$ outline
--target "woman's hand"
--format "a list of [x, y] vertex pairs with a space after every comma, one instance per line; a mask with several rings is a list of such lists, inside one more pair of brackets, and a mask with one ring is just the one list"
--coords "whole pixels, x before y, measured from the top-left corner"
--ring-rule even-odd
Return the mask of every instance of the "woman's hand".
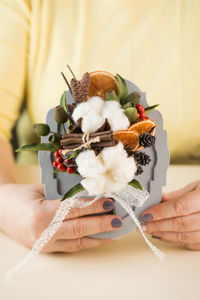
[[146, 210], [141, 218], [143, 230], [152, 235], [152, 237], [161, 239], [161, 240], [185, 247], [192, 250], [200, 250], [200, 181], [196, 181], [188, 185], [182, 189], [164, 195], [161, 203], [153, 206]]
[[[25, 184], [2, 184], [0, 187], [0, 228], [10, 236], [24, 245], [31, 248], [35, 242], [40, 236], [41, 232], [49, 225], [60, 203], [60, 200], [45, 200], [44, 197], [43, 185]], [[115, 230], [117, 230], [122, 224], [120, 217], [110, 214], [106, 215], [90, 216], [94, 214], [104, 213], [110, 211], [114, 208], [114, 202], [110, 199], [104, 199], [106, 198], [98, 200], [88, 207], [82, 208], [73, 208], [68, 215], [55, 235], [43, 249], [42, 252], [72, 252], [87, 248], [95, 247], [112, 241], [111, 239], [96, 239], [87, 237], [87, 235]], [[88, 199], [84, 199], [84, 201], [88, 201]]]

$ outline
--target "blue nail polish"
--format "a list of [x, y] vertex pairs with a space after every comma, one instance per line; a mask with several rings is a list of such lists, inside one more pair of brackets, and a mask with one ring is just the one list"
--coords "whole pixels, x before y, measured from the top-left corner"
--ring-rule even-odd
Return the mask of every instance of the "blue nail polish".
[[143, 223], [151, 221], [153, 218], [151, 214], [147, 214], [143, 215], [140, 219], [140, 223]]

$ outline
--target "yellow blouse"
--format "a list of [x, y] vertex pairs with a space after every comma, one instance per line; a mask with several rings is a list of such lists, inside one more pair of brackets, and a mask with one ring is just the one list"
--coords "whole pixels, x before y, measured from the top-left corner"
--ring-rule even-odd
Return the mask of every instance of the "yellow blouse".
[[114, 74], [118, 73], [137, 84], [141, 90], [146, 92], [149, 104], [161, 103], [159, 108], [164, 118], [164, 126], [168, 132], [168, 142], [172, 157], [183, 156], [200, 158], [200, 82], [200, 20], [199, 16], [200, 6], [200, 0], [31, 0], [0, 0], [0, 129], [0, 135], [9, 140], [11, 136], [11, 130], [19, 114], [23, 99], [26, 99], [29, 114], [33, 123], [45, 121], [47, 111], [58, 104], [60, 96], [67, 87], [60, 74], [63, 70], [69, 80], [71, 77], [65, 65], [70, 65], [77, 77], [81, 76], [85, 71], [106, 70]]

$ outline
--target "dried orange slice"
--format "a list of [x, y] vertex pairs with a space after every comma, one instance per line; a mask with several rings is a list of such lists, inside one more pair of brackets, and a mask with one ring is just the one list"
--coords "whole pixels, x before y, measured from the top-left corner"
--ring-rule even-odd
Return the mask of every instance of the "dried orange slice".
[[136, 150], [139, 146], [139, 133], [136, 131], [121, 130], [113, 133], [113, 135], [114, 139], [118, 141], [123, 143], [125, 147], [126, 147], [132, 151], [136, 151]]
[[90, 84], [88, 94], [89, 97], [96, 96], [98, 96], [104, 99], [105, 99], [107, 91], [114, 90], [118, 96], [119, 94], [119, 89], [118, 82], [114, 75], [106, 71], [95, 71], [90, 73]]
[[153, 131], [152, 130], [151, 135], [154, 135], [155, 137], [156, 128], [156, 124], [153, 120], [149, 119], [146, 120], [140, 121], [139, 121], [135, 123], [128, 128], [128, 131], [137, 131], [139, 134], [140, 135], [144, 133], [148, 133], [153, 127], [155, 127]]

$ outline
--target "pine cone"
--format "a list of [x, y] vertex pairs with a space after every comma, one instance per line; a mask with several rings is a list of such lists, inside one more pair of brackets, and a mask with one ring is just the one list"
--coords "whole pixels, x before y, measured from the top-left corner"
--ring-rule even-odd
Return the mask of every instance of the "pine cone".
[[139, 153], [135, 153], [134, 156], [135, 159], [137, 163], [143, 166], [144, 166], [148, 165], [151, 161], [150, 156], [146, 154], [143, 152], [137, 152]]
[[144, 133], [140, 136], [139, 143], [140, 145], [144, 147], [150, 147], [154, 145], [155, 143], [155, 136], [153, 136], [149, 133]]
[[143, 169], [138, 163], [137, 165], [137, 169], [135, 174], [136, 176], [142, 174], [143, 173]]

